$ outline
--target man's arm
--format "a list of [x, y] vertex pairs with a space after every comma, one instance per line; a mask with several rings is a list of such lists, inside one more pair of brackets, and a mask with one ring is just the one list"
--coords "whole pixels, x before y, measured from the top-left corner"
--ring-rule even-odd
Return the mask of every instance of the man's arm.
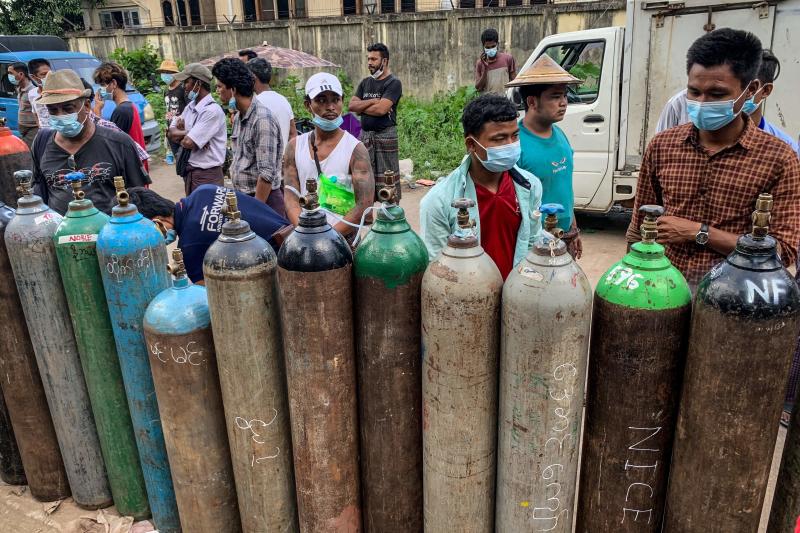
[[[353, 152], [350, 163], [350, 169], [352, 177], [352, 182], [356, 203], [355, 207], [348, 212], [343, 219], [354, 224], [359, 224], [362, 216], [365, 210], [374, 204], [375, 187], [372, 167], [367, 149], [362, 143], [358, 143]], [[333, 228], [343, 235], [348, 235], [355, 232], [356, 229], [342, 222], [338, 222]]]
[[168, 128], [167, 135], [170, 141], [174, 143], [180, 143], [186, 135], [184, 118], [180, 115], [173, 118]]
[[297, 136], [297, 131], [295, 121], [295, 119], [291, 119], [289, 125], [290, 123], [290, 126], [288, 138], [287, 142], [292, 140], [296, 138]]
[[399, 79], [393, 78], [386, 88], [381, 98], [379, 99], [370, 100], [371, 104], [367, 109], [366, 113], [372, 116], [383, 116], [387, 115], [391, 112], [393, 107], [400, 99], [402, 95], [402, 85]]
[[771, 235], [777, 239], [780, 246], [781, 258], [786, 267], [797, 262], [798, 254], [798, 243], [800, 239], [800, 163], [790, 147], [786, 152], [783, 166], [776, 177], [775, 184], [771, 192], [773, 199], [773, 207], [769, 230]]
[[376, 100], [363, 100], [357, 95], [352, 96], [348, 106], [349, 111], [359, 114], [363, 114], [372, 104]]
[[485, 59], [485, 55], [483, 52], [480, 57], [476, 63], [475, 70], [475, 79], [476, 77], [475, 87], [477, 91], [482, 91], [485, 89], [487, 82], [487, 76], [488, 68]]
[[263, 202], [266, 201], [272, 189], [280, 187], [281, 174], [280, 173], [283, 150], [282, 139], [279, 125], [272, 114], [267, 117], [258, 119], [256, 126], [255, 153], [258, 176], [255, 193], [256, 198]]
[[[298, 174], [295, 162], [296, 138], [289, 142], [283, 158], [283, 178], [287, 188], [290, 186], [299, 191], [301, 190]], [[284, 198], [287, 218], [293, 226], [297, 226], [299, 222], [299, 217], [301, 210], [299, 199], [295, 193], [287, 189], [287, 193]]]
[[513, 56], [509, 53], [509, 58], [510, 58], [508, 66], [509, 81], [513, 81], [515, 79], [517, 72], [515, 60]]
[[193, 125], [187, 132], [180, 144], [186, 148], [193, 150], [206, 147], [212, 138], [221, 131], [227, 131], [226, 114], [219, 105], [211, 105], [204, 108]]

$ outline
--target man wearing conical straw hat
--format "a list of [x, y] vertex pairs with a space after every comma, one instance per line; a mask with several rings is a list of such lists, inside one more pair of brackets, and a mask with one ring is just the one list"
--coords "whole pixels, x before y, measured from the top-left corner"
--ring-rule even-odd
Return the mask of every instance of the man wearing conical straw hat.
[[538, 177], [542, 184], [542, 203], [557, 203], [564, 206], [564, 212], [559, 214], [559, 226], [564, 232], [563, 238], [571, 255], [576, 259], [581, 257], [582, 246], [574, 214], [574, 197], [572, 180], [573, 168], [573, 150], [564, 132], [554, 124], [564, 119], [567, 107], [567, 89], [569, 85], [580, 84], [581, 80], [571, 75], [545, 53], [506, 86], [518, 88], [526, 113], [519, 124], [520, 129], [521, 157], [517, 165]]

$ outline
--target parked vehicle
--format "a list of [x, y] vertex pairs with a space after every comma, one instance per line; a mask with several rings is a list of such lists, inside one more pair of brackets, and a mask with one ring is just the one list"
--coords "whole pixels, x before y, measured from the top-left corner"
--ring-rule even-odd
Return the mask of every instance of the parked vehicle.
[[[80, 76], [93, 85], [96, 92], [98, 87], [93, 81], [92, 74], [101, 63], [99, 59], [89, 54], [67, 51], [67, 47], [63, 40], [52, 36], [0, 36], [0, 118], [5, 118], [7, 126], [17, 134], [17, 125], [18, 105], [14, 88], [5, 75], [8, 65], [20, 61], [25, 63], [36, 58], [44, 58], [50, 62], [54, 70], [68, 68], [77, 72]], [[137, 106], [142, 124], [146, 148], [150, 152], [158, 150], [161, 144], [160, 124], [156, 121], [152, 107], [129, 81], [127, 89], [128, 99]], [[103, 108], [103, 118], [109, 119], [116, 106], [113, 101], [107, 101]], [[59, 47], [59, 41], [64, 45]]]
[[[686, 87], [686, 52], [695, 39], [716, 28], [729, 27], [748, 30], [760, 38], [764, 47], [772, 50], [784, 66], [772, 95], [766, 102], [765, 117], [794, 137], [800, 132], [800, 107], [792, 105], [792, 93], [800, 84], [800, 70], [793, 68], [800, 60], [797, 44], [791, 45], [792, 28], [800, 26], [800, 0], [757, 1], [751, 0], [703, 0], [657, 1], [628, 0], [626, 26], [602, 28], [550, 35], [542, 40], [520, 70], [526, 69], [542, 54], [547, 53], [569, 72], [586, 81], [569, 93], [569, 104], [565, 118], [559, 125], [568, 136], [574, 150], [574, 173], [575, 209], [583, 211], [606, 212], [616, 205], [631, 207], [635, 196], [638, 173], [645, 147], [653, 135], [662, 109], [671, 96]], [[509, 96], [522, 109], [517, 89], [508, 91]]]

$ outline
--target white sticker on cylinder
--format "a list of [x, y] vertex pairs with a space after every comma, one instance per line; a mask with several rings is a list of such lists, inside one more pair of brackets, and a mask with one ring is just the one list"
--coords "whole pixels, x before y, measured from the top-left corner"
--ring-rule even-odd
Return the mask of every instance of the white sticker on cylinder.
[[57, 215], [55, 213], [51, 212], [47, 212], [35, 218], [34, 221], [37, 225], [41, 224], [44, 222], [55, 219]]
[[98, 234], [76, 234], [74, 235], [67, 235], [59, 236], [58, 243], [59, 244], [77, 243], [84, 242], [97, 242]]

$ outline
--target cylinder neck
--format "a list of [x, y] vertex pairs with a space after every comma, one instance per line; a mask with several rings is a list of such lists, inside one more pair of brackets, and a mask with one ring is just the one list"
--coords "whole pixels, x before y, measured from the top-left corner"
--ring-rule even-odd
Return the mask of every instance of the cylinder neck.
[[320, 209], [311, 210], [303, 209], [299, 217], [298, 227], [303, 228], [319, 228], [327, 225], [327, 219], [324, 213]]
[[94, 206], [92, 201], [88, 199], [82, 199], [80, 200], [73, 200], [68, 205], [68, 210], [66, 214], [67, 217], [74, 217], [76, 218], [88, 216], [98, 211]]

